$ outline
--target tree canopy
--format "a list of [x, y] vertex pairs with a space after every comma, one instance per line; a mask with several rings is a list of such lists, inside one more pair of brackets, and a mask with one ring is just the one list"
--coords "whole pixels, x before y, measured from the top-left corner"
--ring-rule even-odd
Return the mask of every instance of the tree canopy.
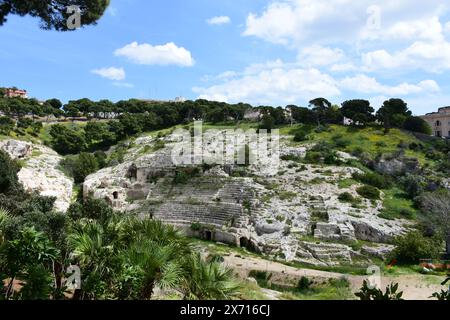
[[369, 101], [365, 100], [355, 99], [357, 100], [353, 100], [345, 101], [342, 105], [341, 111], [343, 116], [352, 120], [354, 124], [364, 125], [374, 120], [373, 114], [374, 110], [371, 106]]
[[67, 25], [67, 21], [73, 13], [68, 12], [67, 8], [73, 6], [77, 6], [80, 10], [81, 26], [94, 25], [102, 17], [110, 2], [109, 0], [26, 0], [0, 0], [0, 26], [4, 24], [7, 20], [8, 15], [15, 15], [24, 16], [29, 15], [40, 19], [40, 28], [48, 30], [67, 31], [71, 30]]

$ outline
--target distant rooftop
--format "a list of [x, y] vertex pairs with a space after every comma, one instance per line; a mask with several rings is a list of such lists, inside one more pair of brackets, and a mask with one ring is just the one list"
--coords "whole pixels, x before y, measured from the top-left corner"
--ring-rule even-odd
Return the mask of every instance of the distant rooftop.
[[427, 113], [426, 116], [430, 115], [445, 114], [450, 114], [450, 106], [445, 106], [447, 107], [442, 107], [438, 109], [438, 112], [435, 112]]

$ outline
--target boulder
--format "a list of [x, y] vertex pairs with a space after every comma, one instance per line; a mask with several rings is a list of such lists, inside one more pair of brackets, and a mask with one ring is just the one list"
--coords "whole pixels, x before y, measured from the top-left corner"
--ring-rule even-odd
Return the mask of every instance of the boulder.
[[314, 237], [319, 239], [334, 240], [340, 239], [340, 229], [338, 225], [329, 223], [318, 222], [315, 229], [314, 230]]
[[352, 252], [351, 248], [345, 245], [330, 243], [317, 243], [303, 242], [302, 245], [311, 253], [313, 257], [321, 261], [331, 265], [336, 264], [343, 261], [348, 262], [352, 262], [351, 253]]
[[4, 151], [9, 154], [12, 159], [23, 159], [31, 155], [33, 150], [33, 146], [31, 143], [23, 141], [15, 140], [6, 140], [0, 142], [0, 148]]
[[274, 223], [270, 224], [270, 223], [261, 222], [257, 224], [256, 223], [255, 229], [258, 235], [271, 234], [272, 234], [283, 231], [284, 229], [284, 225], [280, 223]]
[[383, 244], [379, 244], [381, 245], [374, 245], [370, 246], [366, 245], [362, 247], [361, 252], [361, 253], [379, 258], [383, 260], [386, 260], [388, 256], [395, 248], [395, 246], [391, 245]]
[[393, 176], [402, 175], [408, 173], [413, 173], [420, 169], [420, 164], [418, 160], [413, 158], [408, 158], [401, 156], [400, 157], [389, 159], [382, 159], [374, 164], [375, 170], [380, 173]]

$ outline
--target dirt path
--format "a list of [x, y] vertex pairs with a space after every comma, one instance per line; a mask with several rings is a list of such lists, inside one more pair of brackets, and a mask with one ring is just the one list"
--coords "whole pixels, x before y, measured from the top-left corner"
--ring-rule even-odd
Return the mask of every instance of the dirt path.
[[[357, 292], [361, 287], [364, 280], [368, 278], [365, 276], [346, 275], [339, 273], [329, 272], [310, 269], [300, 269], [292, 267], [279, 263], [266, 260], [261, 258], [249, 257], [242, 257], [233, 253], [234, 254], [224, 257], [226, 264], [234, 269], [241, 277], [245, 278], [251, 270], [265, 271], [280, 277], [297, 279], [303, 276], [320, 281], [331, 279], [338, 279], [343, 277], [347, 278], [350, 283], [351, 288], [353, 292]], [[392, 282], [399, 283], [400, 291], [404, 292], [403, 298], [407, 300], [427, 300], [434, 292], [439, 291], [444, 288], [439, 283], [440, 277], [434, 276], [425, 276], [418, 274], [410, 274], [397, 276], [385, 275], [381, 276], [381, 285], [383, 289]]]

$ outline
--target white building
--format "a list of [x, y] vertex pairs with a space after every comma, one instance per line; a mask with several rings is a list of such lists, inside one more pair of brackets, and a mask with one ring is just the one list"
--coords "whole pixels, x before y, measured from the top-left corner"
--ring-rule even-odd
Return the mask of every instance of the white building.
[[450, 137], [450, 107], [443, 107], [438, 110], [438, 112], [430, 113], [420, 117], [424, 120], [429, 124], [432, 129], [434, 136], [439, 137]]

